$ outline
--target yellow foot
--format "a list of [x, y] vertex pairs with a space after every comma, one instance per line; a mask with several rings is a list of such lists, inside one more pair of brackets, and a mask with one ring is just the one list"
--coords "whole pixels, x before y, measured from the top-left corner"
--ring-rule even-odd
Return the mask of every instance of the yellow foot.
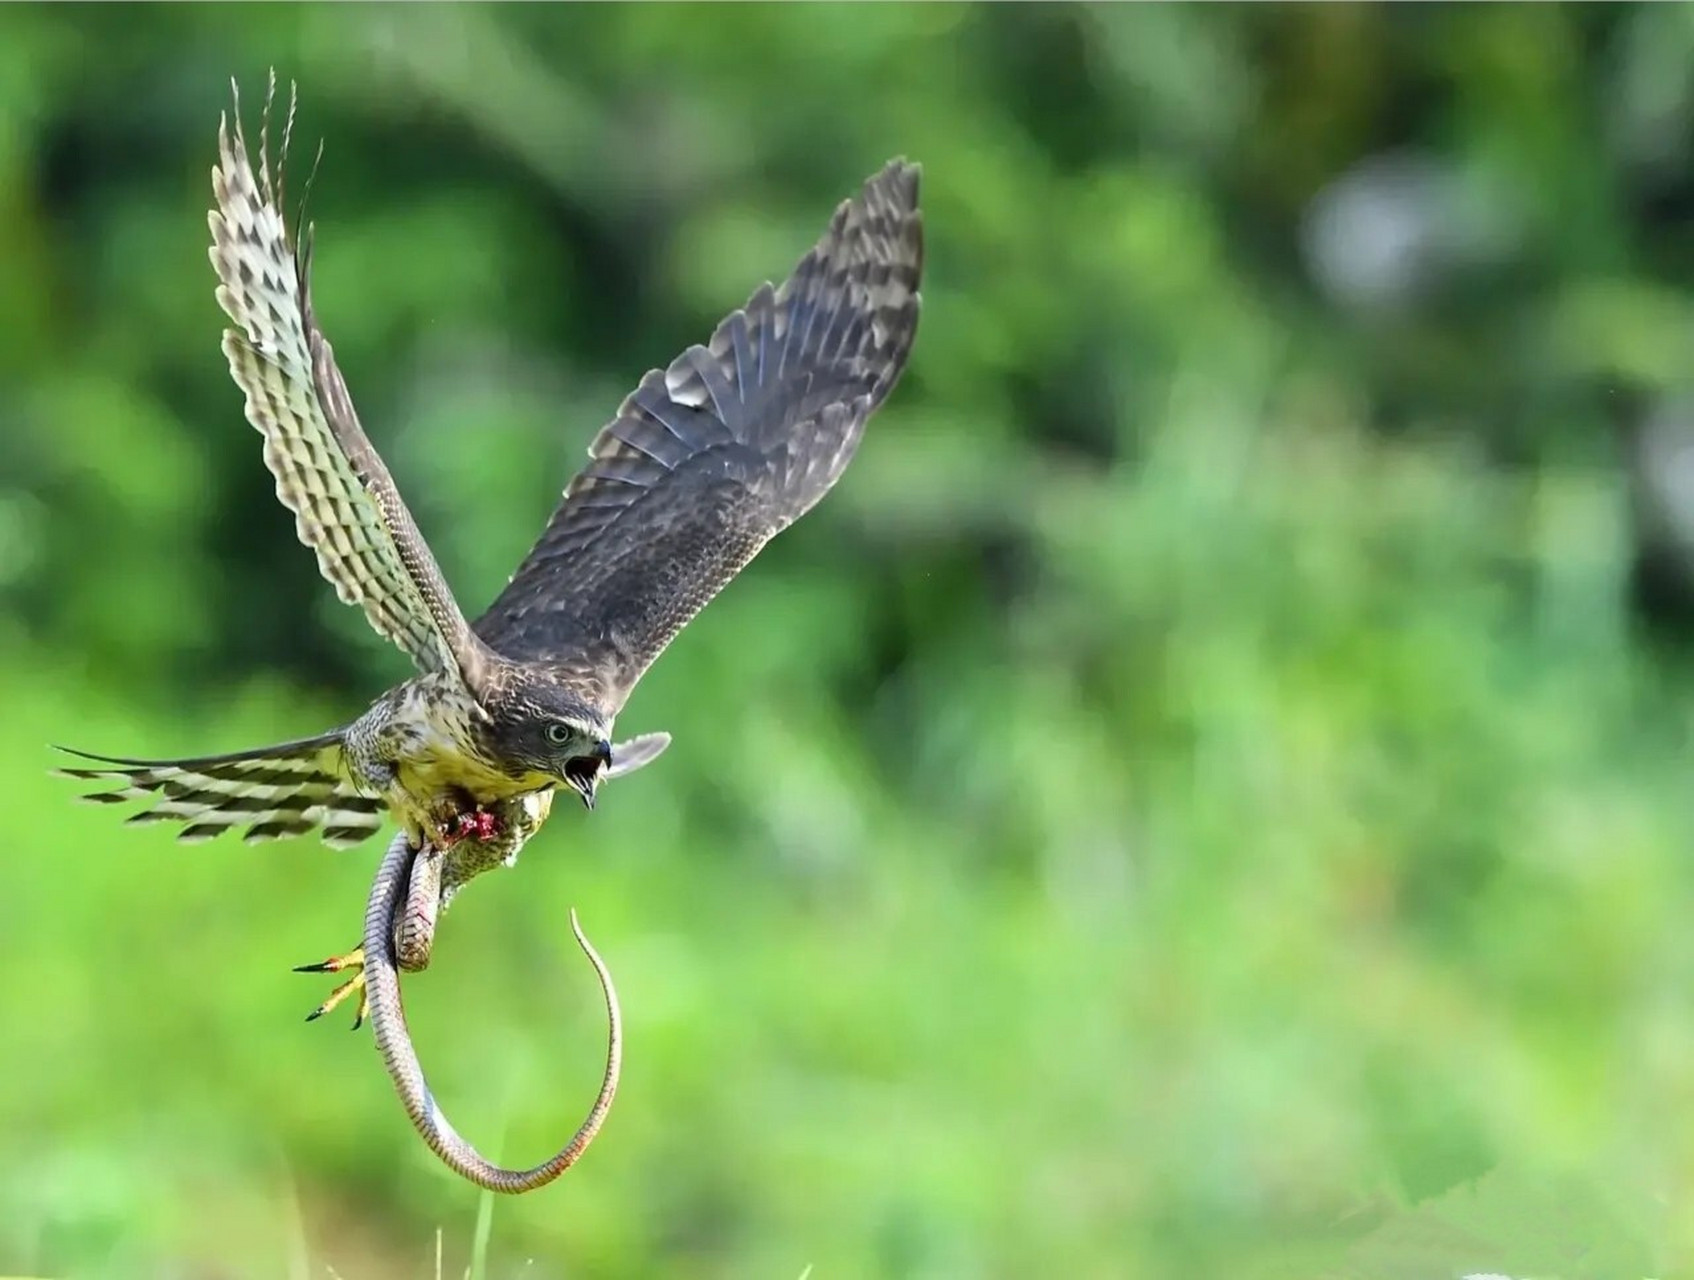
[[344, 955], [330, 958], [322, 962], [295, 967], [295, 972], [310, 973], [335, 973], [352, 967], [358, 970], [354, 975], [334, 989], [326, 1000], [307, 1016], [306, 1021], [314, 1021], [333, 1010], [355, 992], [359, 993], [360, 998], [353, 1029], [357, 1030], [365, 1020], [369, 1011], [362, 946]]

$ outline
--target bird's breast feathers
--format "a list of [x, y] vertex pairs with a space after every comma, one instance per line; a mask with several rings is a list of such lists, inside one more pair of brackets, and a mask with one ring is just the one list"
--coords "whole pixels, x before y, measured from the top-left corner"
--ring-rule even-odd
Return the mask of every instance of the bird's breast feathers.
[[398, 820], [416, 826], [431, 825], [462, 807], [467, 800], [487, 805], [554, 785], [554, 778], [525, 770], [516, 772], [484, 754], [475, 722], [483, 714], [469, 693], [455, 683], [427, 676], [407, 682], [376, 703], [349, 731], [347, 745], [355, 773], [363, 774], [386, 797]]

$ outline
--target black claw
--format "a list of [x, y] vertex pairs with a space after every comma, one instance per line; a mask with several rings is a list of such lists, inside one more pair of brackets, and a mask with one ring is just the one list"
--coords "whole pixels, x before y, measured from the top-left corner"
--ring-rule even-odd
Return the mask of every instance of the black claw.
[[322, 1016], [325, 1011], [320, 1007], [306, 1016], [305, 1021], [309, 1023], [316, 1020]]
[[357, 1014], [351, 1028], [352, 1031], [356, 1032], [364, 1025], [365, 1019], [363, 1014]]
[[334, 971], [328, 967], [329, 963], [327, 961], [293, 967], [292, 971], [298, 973], [326, 973]]

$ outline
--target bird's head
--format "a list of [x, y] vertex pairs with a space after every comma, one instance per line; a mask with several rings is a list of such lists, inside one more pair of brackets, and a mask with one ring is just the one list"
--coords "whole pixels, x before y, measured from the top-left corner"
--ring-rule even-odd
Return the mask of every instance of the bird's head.
[[567, 687], [538, 680], [520, 683], [487, 706], [491, 718], [485, 729], [491, 749], [514, 774], [536, 775], [576, 791], [586, 807], [593, 809], [597, 788], [606, 776], [612, 754], [610, 722], [591, 704]]

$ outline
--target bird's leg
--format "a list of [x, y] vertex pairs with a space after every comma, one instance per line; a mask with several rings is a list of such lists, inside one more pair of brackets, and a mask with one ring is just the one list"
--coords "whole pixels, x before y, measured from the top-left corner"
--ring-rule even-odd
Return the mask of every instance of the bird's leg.
[[[441, 895], [441, 852], [432, 846], [427, 846], [413, 859], [407, 896], [403, 910], [394, 925], [395, 961], [402, 970], [418, 971], [428, 967]], [[360, 999], [353, 1030], [362, 1026], [368, 1014], [364, 947], [360, 946], [343, 955], [333, 956], [321, 962], [296, 967], [295, 972], [314, 973], [336, 973], [348, 969], [357, 970], [307, 1016], [307, 1021], [313, 1021], [332, 1011], [357, 991]]]

